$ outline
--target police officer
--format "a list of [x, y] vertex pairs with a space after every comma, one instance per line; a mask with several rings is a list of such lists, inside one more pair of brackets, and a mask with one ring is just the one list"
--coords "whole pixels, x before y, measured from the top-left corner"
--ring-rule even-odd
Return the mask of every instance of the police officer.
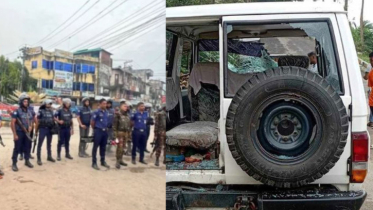
[[53, 127], [55, 122], [54, 121], [54, 116], [53, 111], [51, 106], [53, 102], [51, 99], [45, 99], [42, 104], [42, 105], [39, 109], [36, 119], [36, 126], [35, 131], [37, 134], [39, 130], [39, 136], [37, 148], [37, 163], [38, 165], [42, 165], [41, 156], [41, 150], [45, 137], [47, 138], [47, 152], [48, 154], [47, 161], [54, 162], [56, 161], [52, 157], [51, 148], [52, 138], [52, 134], [51, 130]]
[[[29, 110], [32, 114], [33, 119], [35, 120], [36, 112], [35, 114], [34, 108], [30, 103], [28, 108]], [[20, 153], [20, 157], [19, 160], [23, 160], [24, 152], [25, 151], [21, 151]], [[34, 134], [34, 130], [33, 129], [30, 133], [30, 137], [33, 138]], [[28, 96], [26, 92], [23, 92], [20, 96], [20, 97], [23, 96]], [[29, 158], [31, 159], [35, 159], [34, 158], [31, 154], [31, 149], [30, 151]]]
[[165, 147], [166, 127], [166, 119], [167, 115], [166, 112], [166, 108], [165, 104], [162, 104], [162, 108], [157, 114], [156, 112], [155, 119], [154, 137], [154, 141], [156, 144], [156, 158], [155, 165], [158, 166], [159, 166], [159, 158], [161, 154], [162, 148], [164, 148], [164, 156], [163, 163], [165, 163], [165, 156], [166, 152], [165, 151]]
[[114, 114], [115, 112], [112, 106], [113, 104], [113, 102], [110, 98], [107, 102], [108, 121], [108, 139], [109, 139], [108, 143], [109, 143], [114, 139], [113, 136], [113, 129], [112, 129], [114, 118]]
[[130, 136], [131, 126], [131, 117], [128, 109], [128, 105], [124, 103], [121, 103], [120, 107], [120, 111], [115, 114], [113, 126], [113, 134], [115, 139], [118, 138], [118, 143], [116, 155], [117, 156], [116, 169], [120, 169], [121, 164], [123, 166], [127, 166], [127, 164], [123, 162], [122, 157], [123, 159], [124, 149], [126, 148], [126, 144]]
[[147, 129], [146, 123], [148, 115], [147, 111], [146, 113], [145, 111], [145, 107], [143, 102], [139, 102], [137, 106], [138, 106], [138, 111], [130, 118], [133, 122], [134, 126], [133, 132], [133, 136], [132, 143], [133, 141], [132, 154], [132, 163], [136, 165], [136, 148], [140, 149], [139, 150], [140, 155], [139, 162], [144, 164], [148, 164], [144, 161], [144, 151], [146, 147]]
[[12, 160], [13, 160], [12, 169], [14, 171], [18, 171], [17, 162], [17, 158], [20, 152], [24, 152], [25, 165], [30, 168], [33, 168], [33, 166], [29, 160], [29, 157], [31, 149], [31, 140], [26, 136], [33, 130], [34, 120], [31, 111], [28, 109], [30, 101], [30, 97], [27, 95], [22, 95], [19, 99], [19, 108], [13, 112], [12, 116], [11, 127], [13, 133], [15, 146], [13, 151]]
[[65, 98], [61, 101], [63, 102], [63, 107], [56, 112], [55, 115], [55, 119], [57, 123], [58, 123], [60, 128], [58, 145], [57, 146], [57, 160], [60, 161], [61, 159], [61, 149], [63, 143], [65, 147], [65, 157], [72, 160], [73, 158], [70, 154], [69, 146], [70, 138], [74, 133], [73, 126], [73, 116], [70, 110], [71, 103], [71, 99], [67, 98]]
[[[85, 137], [87, 137], [89, 134], [90, 127], [91, 113], [91, 109], [89, 105], [90, 105], [89, 98], [88, 99], [87, 97], [82, 99], [83, 106], [78, 110], [78, 114], [77, 118], [80, 128], [80, 138]], [[80, 139], [79, 148], [79, 157], [89, 157], [89, 156], [86, 152], [86, 142]]]
[[145, 110], [148, 114], [147, 119], [146, 130], [147, 128], [147, 134], [145, 146], [145, 151], [146, 153], [150, 153], [147, 149], [146, 147], [147, 145], [148, 140], [150, 135], [151, 125], [155, 125], [154, 124], [153, 118], [150, 117], [151, 112], [151, 108], [152, 108], [150, 104], [148, 103], [146, 104], [145, 105]]
[[111, 167], [106, 163], [105, 158], [106, 147], [108, 139], [108, 124], [109, 126], [108, 117], [108, 111], [106, 110], [107, 106], [107, 102], [104, 98], [99, 101], [99, 108], [95, 111], [93, 112], [91, 121], [91, 125], [94, 130], [94, 142], [92, 152], [92, 168], [97, 169], [95, 170], [100, 170], [98, 166], [97, 165], [97, 160], [96, 155], [98, 147], [100, 147], [101, 166], [103, 166], [109, 169]]

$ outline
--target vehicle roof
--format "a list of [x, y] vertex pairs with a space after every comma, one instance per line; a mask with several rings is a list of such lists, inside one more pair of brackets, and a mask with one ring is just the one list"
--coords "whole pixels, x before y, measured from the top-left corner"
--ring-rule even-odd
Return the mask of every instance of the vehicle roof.
[[218, 19], [222, 16], [247, 15], [264, 14], [284, 14], [307, 13], [346, 13], [343, 8], [341, 4], [337, 3], [324, 3], [320, 2], [316, 3], [306, 2], [267, 2], [265, 3], [245, 3], [225, 4], [203, 5], [193, 6], [171, 7], [166, 9], [166, 19], [191, 18], [199, 17], [214, 18]]

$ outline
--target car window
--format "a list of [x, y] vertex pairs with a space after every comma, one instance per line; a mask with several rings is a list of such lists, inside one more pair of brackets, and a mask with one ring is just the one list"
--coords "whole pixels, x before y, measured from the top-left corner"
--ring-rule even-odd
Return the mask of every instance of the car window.
[[[273, 24], [234, 24], [226, 26], [228, 32], [225, 53], [227, 57], [225, 80], [225, 94], [228, 98], [234, 96], [239, 87], [243, 85], [235, 79], [237, 73], [243, 77], [249, 78], [252, 74], [265, 71], [272, 68], [280, 66], [295, 66], [307, 69], [324, 77], [335, 90], [342, 94], [341, 81], [333, 41], [330, 30], [329, 25], [327, 21], [319, 21], [315, 22], [279, 23]], [[210, 41], [209, 45], [216, 44], [216, 42]], [[227, 71], [235, 73], [236, 74], [228, 74]], [[243, 78], [242, 82], [248, 81]], [[237, 88], [232, 88], [232, 86], [237, 86]], [[214, 49], [211, 45], [209, 48]]]

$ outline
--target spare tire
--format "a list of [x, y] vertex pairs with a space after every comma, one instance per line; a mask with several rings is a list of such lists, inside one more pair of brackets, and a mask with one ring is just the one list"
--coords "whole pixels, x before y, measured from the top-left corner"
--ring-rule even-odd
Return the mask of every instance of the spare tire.
[[278, 67], [255, 75], [238, 90], [231, 103], [228, 111], [226, 123], [226, 132], [229, 148], [238, 165], [249, 175], [255, 179], [267, 185], [284, 188], [297, 187], [305, 185], [319, 179], [331, 169], [339, 159], [344, 150], [348, 135], [348, 116], [342, 100], [339, 95], [326, 80], [320, 76], [305, 69], [297, 67]]

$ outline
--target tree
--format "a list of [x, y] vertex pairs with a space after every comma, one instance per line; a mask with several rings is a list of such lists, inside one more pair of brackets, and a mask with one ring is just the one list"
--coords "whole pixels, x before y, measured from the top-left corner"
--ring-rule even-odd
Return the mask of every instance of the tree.
[[363, 51], [364, 49], [365, 44], [364, 41], [364, 27], [361, 26], [364, 26], [363, 11], [364, 13], [364, 0], [362, 0], [361, 12], [360, 17], [360, 37], [361, 47]]
[[23, 85], [23, 90], [20, 91], [29, 91], [36, 90], [37, 82], [37, 80], [30, 77], [27, 70], [25, 68], [24, 70], [25, 72], [23, 80], [21, 81], [21, 74], [22, 66], [21, 62], [20, 62], [16, 60], [12, 62], [3, 56], [0, 56], [0, 95], [7, 97], [14, 91], [18, 89], [18, 86], [22, 81]]

